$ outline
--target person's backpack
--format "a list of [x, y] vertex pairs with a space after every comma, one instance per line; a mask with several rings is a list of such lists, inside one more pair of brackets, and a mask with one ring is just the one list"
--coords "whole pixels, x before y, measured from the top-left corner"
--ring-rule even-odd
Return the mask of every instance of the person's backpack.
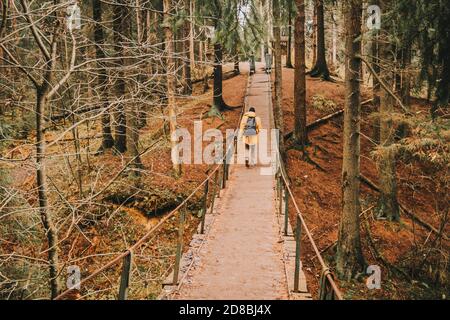
[[244, 129], [244, 136], [252, 136], [257, 135], [256, 124], [256, 118], [254, 117], [248, 117], [247, 122]]

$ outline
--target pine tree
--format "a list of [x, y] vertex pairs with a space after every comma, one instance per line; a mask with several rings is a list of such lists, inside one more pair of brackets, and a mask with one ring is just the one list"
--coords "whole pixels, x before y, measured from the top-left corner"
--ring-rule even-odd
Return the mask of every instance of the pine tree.
[[326, 59], [325, 37], [324, 6], [323, 0], [315, 0], [315, 3], [317, 15], [317, 56], [314, 67], [312, 69], [309, 73], [312, 77], [321, 77], [325, 80], [330, 80], [330, 75], [327, 64]]
[[294, 139], [296, 144], [304, 149], [306, 144], [308, 143], [307, 128], [307, 122], [306, 89], [305, 62], [306, 56], [305, 33], [304, 27], [305, 25], [305, 5], [304, 0], [296, 0], [296, 4], [298, 13], [295, 22], [295, 65], [294, 88], [294, 108], [295, 118]]
[[361, 61], [357, 56], [361, 51], [361, 22], [362, 0], [346, 0], [343, 5], [346, 33], [345, 41], [346, 45], [345, 50], [346, 55], [345, 94], [344, 128], [342, 182], [342, 215], [339, 227], [336, 261], [336, 269], [339, 276], [344, 279], [351, 279], [363, 270], [365, 264], [362, 252], [360, 237], [360, 220], [359, 216], [361, 211], [360, 198], [360, 97], [360, 77]]

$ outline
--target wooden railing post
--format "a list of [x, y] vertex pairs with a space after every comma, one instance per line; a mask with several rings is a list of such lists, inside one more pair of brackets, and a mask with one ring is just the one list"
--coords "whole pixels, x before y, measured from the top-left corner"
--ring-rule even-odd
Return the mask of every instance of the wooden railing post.
[[[218, 174], [220, 172], [216, 171], [213, 183], [213, 192], [212, 196], [211, 205], [210, 214], [213, 214], [214, 210], [215, 198], [216, 198], [217, 188]], [[220, 195], [220, 191], [219, 189], [219, 193]]]
[[283, 205], [283, 196], [284, 186], [283, 181], [281, 175], [280, 176], [280, 193], [279, 202], [279, 206], [278, 211], [279, 209], [279, 215], [282, 215], [283, 213], [282, 207]]
[[223, 161], [223, 165], [222, 166], [223, 170], [222, 175], [222, 187], [223, 189], [226, 188], [227, 173], [226, 170], [227, 172], [226, 156]]
[[200, 233], [203, 234], [204, 234], [205, 221], [207, 210], [207, 201], [209, 189], [209, 181], [208, 179], [205, 183], [204, 191], [203, 204], [202, 213], [201, 228]]
[[180, 265], [182, 255], [183, 245], [184, 226], [185, 218], [185, 210], [181, 209], [180, 210], [179, 227], [178, 232], [178, 236], [177, 247], [175, 264], [174, 268], [173, 281], [173, 285], [177, 285], [178, 284], [178, 280]]
[[295, 234], [296, 246], [295, 266], [294, 283], [294, 292], [298, 292], [299, 290], [299, 286], [300, 268], [301, 242], [301, 220], [299, 214], [297, 212], [296, 230]]
[[279, 171], [278, 171], [275, 176], [276, 182], [276, 199], [278, 200], [280, 195], [279, 194], [280, 192], [279, 191], [280, 187], [279, 186], [280, 184]]
[[123, 259], [123, 263], [121, 276], [120, 280], [119, 293], [118, 299], [121, 300], [127, 300], [128, 296], [128, 292], [130, 279], [131, 275], [132, 255], [132, 252], [129, 252]]
[[289, 195], [286, 185], [285, 188], [285, 198], [284, 205], [285, 205], [284, 212], [284, 235], [287, 236], [288, 234], [289, 213]]

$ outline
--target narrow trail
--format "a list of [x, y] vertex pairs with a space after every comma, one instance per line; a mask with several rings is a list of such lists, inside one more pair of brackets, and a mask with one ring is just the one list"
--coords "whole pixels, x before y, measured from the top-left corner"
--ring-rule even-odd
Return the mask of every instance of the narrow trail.
[[[283, 255], [282, 243], [277, 220], [275, 201], [275, 183], [273, 175], [261, 175], [262, 164], [252, 168], [247, 168], [243, 165], [232, 165], [230, 179], [227, 186], [220, 198], [215, 209], [214, 219], [202, 248], [195, 259], [194, 264], [186, 276], [179, 291], [172, 294], [171, 299], [289, 299]], [[261, 119], [263, 128], [271, 129], [272, 117], [270, 89], [269, 83], [270, 79], [263, 71], [259, 71], [252, 77], [248, 95], [248, 106], [255, 107], [257, 114]]]

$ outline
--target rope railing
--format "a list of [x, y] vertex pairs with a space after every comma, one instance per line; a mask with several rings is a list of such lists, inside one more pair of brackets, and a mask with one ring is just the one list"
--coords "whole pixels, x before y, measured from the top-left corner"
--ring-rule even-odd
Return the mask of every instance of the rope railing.
[[[202, 205], [202, 213], [200, 223], [200, 233], [203, 234], [205, 230], [205, 218], [209, 207], [212, 214], [213, 212], [215, 198], [220, 196], [220, 189], [226, 189], [226, 182], [229, 178], [230, 164], [229, 160], [237, 149], [236, 146], [239, 130], [239, 125], [243, 116], [248, 99], [248, 90], [250, 83], [250, 76], [247, 82], [247, 90], [245, 95], [244, 106], [241, 111], [237, 126], [232, 136], [233, 142], [227, 146], [226, 151], [222, 157], [217, 161], [214, 170], [208, 169], [208, 175], [179, 205], [165, 216], [143, 236], [123, 252], [107, 263], [79, 281], [78, 285], [79, 287], [108, 269], [118, 264], [122, 261], [122, 272], [120, 277], [118, 297], [119, 300], [126, 300], [128, 296], [132, 266], [133, 253], [151, 237], [155, 232], [159, 230], [164, 223], [179, 213], [179, 221], [175, 261], [173, 269], [173, 285], [178, 284], [180, 266], [183, 250], [183, 239], [185, 228], [185, 213], [187, 209], [188, 202], [203, 188]], [[74, 289], [67, 289], [58, 295], [54, 300], [61, 300], [69, 295]], [[212, 188], [213, 193], [208, 204], [208, 197]], [[210, 184], [213, 184], [211, 189]]]
[[[289, 216], [289, 199], [291, 199], [296, 211], [296, 226], [295, 230], [296, 252], [295, 261], [294, 284], [294, 291], [299, 293], [299, 286], [301, 262], [301, 242], [302, 226], [321, 265], [322, 269], [319, 286], [319, 300], [344, 300], [341, 292], [335, 282], [330, 269], [325, 262], [315, 242], [298, 206], [290, 186], [288, 175], [279, 149], [279, 140], [276, 151], [275, 149], [277, 167], [276, 170], [276, 195], [278, 200], [277, 209], [280, 215], [284, 215], [284, 235], [288, 236]], [[270, 103], [272, 103], [272, 81], [269, 81], [269, 95]], [[272, 113], [272, 126], [276, 127], [273, 115]], [[284, 135], [279, 138], [284, 139]], [[284, 213], [282, 211], [284, 203]]]
[[[179, 212], [180, 214], [179, 228], [178, 229], [179, 233], [177, 243], [177, 249], [174, 273], [174, 281], [177, 281], [178, 273], [182, 251], [183, 231], [184, 233], [185, 208], [188, 203], [201, 188], [204, 187], [205, 191], [203, 198], [202, 220], [202, 226], [206, 212], [208, 189], [204, 186], [208, 186], [213, 177], [215, 177], [214, 184], [218, 184], [218, 175], [215, 173], [222, 170], [229, 170], [227, 165], [219, 164], [215, 168], [194, 190], [190, 195], [181, 202], [178, 206], [165, 216], [143, 236], [122, 253], [110, 261], [79, 281], [78, 285], [81, 286], [104, 271], [114, 266], [123, 260], [123, 267], [120, 281], [119, 294], [119, 300], [125, 300], [127, 296], [128, 287], [131, 270], [131, 261], [133, 253], [137, 249], [157, 231], [159, 230], [164, 223], [173, 217]], [[67, 289], [55, 298], [55, 300], [60, 300], [69, 294], [73, 289]], [[222, 176], [227, 176], [227, 173]], [[224, 187], [223, 182], [221, 187]]]
[[[278, 209], [280, 215], [284, 214], [284, 235], [288, 236], [289, 212], [289, 198], [292, 202], [296, 211], [296, 224], [295, 231], [296, 251], [295, 262], [294, 285], [294, 291], [299, 292], [300, 263], [301, 253], [301, 241], [302, 231], [304, 231], [317, 257], [322, 269], [319, 285], [319, 300], [343, 300], [342, 294], [335, 282], [330, 269], [325, 262], [316, 244], [308, 227], [298, 206], [293, 193], [291, 189], [284, 165], [284, 164], [278, 152], [278, 162], [279, 164], [276, 176], [277, 184], [277, 198], [279, 202]], [[284, 204], [284, 213], [283, 210], [283, 202]]]

